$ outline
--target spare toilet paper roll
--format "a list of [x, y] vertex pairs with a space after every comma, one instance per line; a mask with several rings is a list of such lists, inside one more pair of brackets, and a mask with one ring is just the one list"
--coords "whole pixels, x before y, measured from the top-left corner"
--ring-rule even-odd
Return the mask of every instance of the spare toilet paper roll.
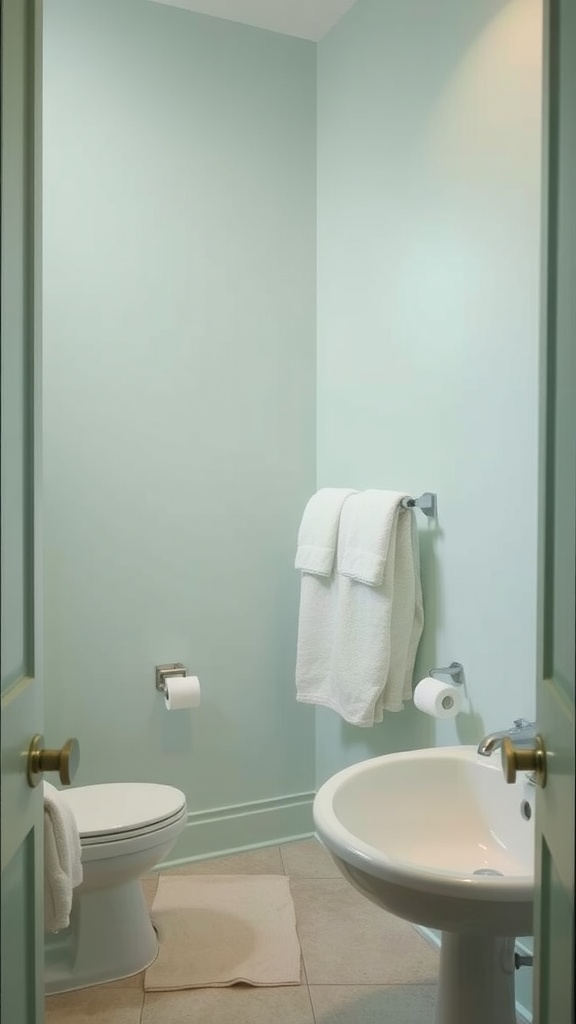
[[195, 676], [176, 676], [166, 679], [166, 685], [165, 702], [167, 710], [176, 710], [197, 707], [200, 703], [201, 695], [199, 679]]
[[414, 693], [414, 703], [419, 710], [436, 718], [444, 719], [456, 716], [462, 708], [462, 694], [460, 688], [431, 677], [426, 677], [417, 684]]

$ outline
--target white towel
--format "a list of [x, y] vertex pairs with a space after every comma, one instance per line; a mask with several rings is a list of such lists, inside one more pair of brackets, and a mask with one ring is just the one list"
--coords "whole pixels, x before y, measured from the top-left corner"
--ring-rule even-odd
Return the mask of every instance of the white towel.
[[324, 488], [315, 493], [308, 502], [304, 511], [298, 534], [298, 543], [295, 567], [304, 572], [326, 577], [331, 575], [334, 563], [341, 509], [348, 496], [355, 493], [352, 489], [340, 488]]
[[330, 705], [330, 669], [334, 644], [338, 591], [338, 578], [335, 573], [329, 578], [303, 573], [301, 583], [296, 664], [296, 694], [298, 702]]
[[45, 931], [58, 931], [68, 926], [72, 903], [73, 889], [82, 882], [81, 846], [79, 834], [74, 814], [57, 789], [49, 783], [44, 782], [44, 886]]
[[389, 551], [392, 561], [398, 517], [401, 510], [401, 500], [409, 496], [406, 492], [398, 492], [370, 489], [359, 493], [349, 507], [346, 522], [342, 524], [341, 539], [338, 562], [338, 570], [341, 574], [371, 586], [380, 586], [383, 582]]
[[317, 492], [309, 501], [304, 512], [298, 536], [298, 548], [295, 565], [302, 570], [296, 667], [296, 680], [297, 700], [308, 703], [315, 703], [314, 697], [326, 675], [331, 656], [333, 641], [337, 584], [336, 575], [333, 571], [341, 511], [347, 499], [357, 492], [348, 488], [325, 488]]
[[338, 547], [338, 571], [329, 587], [324, 580], [324, 592], [316, 580], [316, 623], [299, 620], [304, 637], [299, 642], [299, 657], [297, 663], [297, 700], [330, 707], [350, 723], [360, 726], [370, 726], [382, 720], [384, 711], [400, 711], [412, 694], [412, 679], [417, 648], [423, 626], [423, 615], [417, 530], [412, 513], [401, 509], [400, 501], [404, 494], [397, 492], [367, 491], [349, 497], [342, 509]]

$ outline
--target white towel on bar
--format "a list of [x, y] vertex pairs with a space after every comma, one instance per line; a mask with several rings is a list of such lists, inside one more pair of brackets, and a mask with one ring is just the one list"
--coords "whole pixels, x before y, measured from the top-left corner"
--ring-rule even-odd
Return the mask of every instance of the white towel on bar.
[[301, 571], [301, 586], [296, 666], [296, 679], [297, 701], [314, 703], [316, 694], [328, 671], [333, 645], [337, 582], [334, 566], [341, 510], [348, 498], [357, 492], [349, 488], [323, 488], [310, 499], [305, 509], [298, 536], [298, 547], [295, 564]]
[[79, 885], [82, 880], [81, 847], [80, 839], [74, 814], [57, 789], [49, 783], [44, 782], [44, 887], [45, 931], [58, 931], [68, 926], [73, 896], [73, 888]]
[[[366, 727], [382, 721], [384, 711], [400, 711], [411, 696], [415, 657], [423, 626], [423, 609], [420, 579], [418, 537], [413, 514], [399, 505], [404, 493], [371, 490], [350, 496], [342, 508], [338, 548], [338, 570], [330, 587], [325, 584], [324, 594], [316, 587], [318, 630], [314, 633], [300, 616], [300, 626], [305, 628], [303, 647], [307, 657], [298, 659], [297, 700], [330, 707], [352, 724]], [[367, 583], [368, 578], [379, 582]]]
[[341, 574], [371, 586], [380, 586], [383, 582], [389, 554], [393, 560], [398, 516], [401, 510], [401, 501], [410, 496], [405, 492], [398, 492], [370, 489], [360, 493], [349, 507], [346, 521], [342, 529], [338, 563], [338, 570]]
[[316, 492], [308, 502], [304, 511], [299, 530], [295, 567], [304, 572], [326, 577], [331, 575], [334, 563], [341, 510], [345, 500], [355, 491], [347, 488], [324, 488]]

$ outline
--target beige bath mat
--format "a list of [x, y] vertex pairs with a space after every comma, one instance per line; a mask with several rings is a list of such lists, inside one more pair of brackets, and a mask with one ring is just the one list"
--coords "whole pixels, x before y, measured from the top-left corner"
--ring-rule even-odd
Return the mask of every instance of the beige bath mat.
[[294, 907], [287, 877], [271, 875], [191, 875], [163, 876], [159, 878], [158, 889], [152, 905], [151, 917], [158, 934], [159, 955], [145, 973], [144, 989], [149, 991], [228, 986], [241, 981], [258, 986], [291, 985], [300, 984], [300, 947], [296, 932]]

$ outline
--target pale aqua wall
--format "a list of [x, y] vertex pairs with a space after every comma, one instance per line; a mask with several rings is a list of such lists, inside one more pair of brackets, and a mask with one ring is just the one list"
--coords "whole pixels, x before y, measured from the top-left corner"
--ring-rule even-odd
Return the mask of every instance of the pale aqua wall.
[[349, 726], [328, 710], [317, 711], [316, 752], [318, 782], [350, 762], [395, 749], [477, 740], [486, 730], [507, 727], [516, 716], [533, 717], [535, 703], [537, 446], [541, 5], [535, 0], [423, 3], [419, 0], [361, 0], [318, 46], [318, 485], [437, 491], [440, 515], [436, 525], [419, 516], [426, 620], [416, 679], [432, 666], [458, 660], [465, 666], [469, 706], [457, 720], [440, 724], [411, 708], [368, 731]]
[[[46, 737], [51, 745], [77, 735], [83, 751], [78, 784], [126, 780], [168, 782], [185, 790], [196, 829], [182, 855], [272, 839], [311, 828], [309, 796], [314, 777], [313, 711], [295, 704], [294, 683], [298, 581], [293, 567], [297, 522], [315, 483], [315, 44], [136, 0], [46, 0], [44, 176], [45, 327]], [[198, 711], [168, 714], [154, 688], [154, 665], [179, 659], [201, 678], [204, 702]]]
[[[121, 778], [165, 781], [186, 789], [199, 844], [242, 845], [301, 828], [313, 782], [315, 748], [317, 781], [351, 761], [401, 747], [470, 740], [534, 711], [538, 293], [540, 24], [538, 0], [422, 3], [362, 0], [319, 46], [137, 0], [46, 0], [45, 226], [47, 738], [79, 734], [84, 754], [79, 783]], [[437, 525], [419, 518], [427, 623], [416, 674], [456, 658], [465, 664], [470, 707], [456, 722], [440, 725], [410, 709], [369, 731], [348, 727], [328, 711], [312, 712], [295, 704], [293, 675], [298, 581], [292, 569], [295, 531], [305, 501], [315, 487], [330, 484], [436, 490], [440, 514]], [[190, 716], [167, 715], [153, 688], [153, 666], [172, 657], [183, 660], [203, 679], [204, 705]], [[315, 94], [318, 55], [318, 474], [314, 476]]]

